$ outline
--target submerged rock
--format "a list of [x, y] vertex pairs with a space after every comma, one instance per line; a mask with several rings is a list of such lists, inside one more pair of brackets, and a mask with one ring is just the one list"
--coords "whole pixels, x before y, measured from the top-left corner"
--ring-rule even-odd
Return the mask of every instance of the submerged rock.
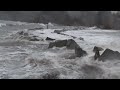
[[41, 41], [35, 37], [32, 37], [28, 40], [31, 41]]
[[19, 36], [20, 35], [28, 36], [29, 35], [28, 32], [22, 31], [18, 32]]
[[24, 38], [24, 40], [33, 41], [43, 41], [43, 39], [39, 39], [35, 36], [23, 36], [19, 38], [23, 40]]
[[20, 31], [15, 34], [11, 36], [13, 37], [11, 38], [16, 39], [24, 40], [33, 41], [43, 41], [43, 39], [41, 38], [37, 38], [39, 37], [31, 34], [27, 31]]
[[38, 27], [40, 28], [33, 28], [28, 30], [40, 30], [45, 28], [41, 27]]
[[83, 41], [84, 41], [84, 38], [80, 37], [79, 39]]
[[100, 61], [113, 60], [120, 60], [120, 53], [117, 51], [115, 51], [108, 49], [107, 48], [99, 58]]

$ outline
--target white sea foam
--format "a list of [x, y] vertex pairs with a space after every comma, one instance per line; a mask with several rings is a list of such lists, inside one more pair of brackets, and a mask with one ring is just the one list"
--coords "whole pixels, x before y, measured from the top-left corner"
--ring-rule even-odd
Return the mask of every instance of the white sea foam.
[[[99, 46], [103, 48], [104, 49], [109, 48], [120, 52], [120, 47], [119, 49], [120, 41], [120, 36], [119, 31], [113, 30], [94, 30], [96, 29], [92, 30], [82, 30], [71, 30], [63, 32], [62, 33], [69, 35], [71, 35], [69, 36], [53, 33], [55, 29], [51, 29], [33, 30], [28, 32], [31, 34], [40, 37], [44, 38], [49, 37], [53, 38], [57, 40], [67, 39], [72, 38], [73, 40], [72, 36], [77, 37], [74, 39], [80, 46], [80, 47], [87, 51], [88, 55], [84, 57], [72, 59], [68, 58], [69, 56], [74, 54], [74, 50], [67, 50], [65, 47], [61, 48], [56, 48], [56, 47], [49, 49], [45, 46], [45, 48], [40, 48], [44, 45], [42, 42], [34, 43], [36, 42], [29, 43], [28, 42], [30, 41], [23, 41], [27, 43], [20, 46], [18, 44], [20, 43], [18, 43], [13, 46], [12, 45], [12, 41], [11, 43], [7, 45], [3, 45], [3, 43], [0, 43], [0, 78], [11, 78], [15, 79], [28, 78], [32, 79], [33, 78], [37, 79], [38, 78], [42, 78], [42, 76], [46, 76], [47, 75], [51, 77], [56, 77], [57, 79], [57, 75], [59, 75], [58, 77], [62, 79], [64, 78], [69, 79], [73, 79], [96, 78], [109, 78], [113, 79], [116, 78], [120, 78], [120, 62], [119, 60], [107, 61], [106, 62], [94, 61], [93, 58], [94, 53], [92, 51], [94, 46]], [[80, 37], [84, 38], [84, 41], [83, 41], [79, 39]], [[13, 32], [9, 34], [17, 33], [17, 31]], [[44, 41], [46, 43], [45, 45], [49, 43], [50, 42]], [[3, 41], [10, 43], [8, 41]], [[12, 39], [15, 43], [14, 39]], [[33, 27], [35, 24], [33, 25], [32, 23]], [[27, 25], [29, 24], [28, 22]]]

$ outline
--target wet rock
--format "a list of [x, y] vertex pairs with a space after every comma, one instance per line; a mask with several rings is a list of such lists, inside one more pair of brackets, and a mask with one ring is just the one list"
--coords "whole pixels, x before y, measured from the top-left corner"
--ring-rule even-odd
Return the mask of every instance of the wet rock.
[[80, 47], [73, 39], [70, 39], [66, 40], [60, 40], [53, 42], [50, 43], [48, 48], [51, 48], [55, 46], [56, 47], [65, 47], [65, 45], [67, 49], [74, 49], [75, 51], [75, 56], [77, 57], [81, 57], [87, 55], [87, 52], [83, 50], [82, 51], [82, 47], [81, 49]]
[[25, 32], [21, 31], [17, 33], [19, 33], [19, 35], [23, 35], [24, 33]]
[[120, 60], [120, 53], [117, 51], [115, 51], [108, 49], [107, 48], [99, 58], [100, 61], [113, 60]]
[[55, 30], [54, 33], [60, 34], [61, 32], [61, 30]]
[[73, 39], [77, 38], [73, 36], [70, 36], [74, 38]]
[[48, 49], [49, 48], [53, 48], [54, 46], [57, 47], [63, 47], [67, 45], [67, 40], [58, 40], [54, 42], [50, 42]]
[[48, 48], [53, 48], [55, 46], [55, 42], [50, 42]]
[[56, 47], [63, 47], [67, 45], [67, 40], [60, 40], [56, 41]]
[[44, 33], [39, 33], [42, 34], [46, 34]]
[[65, 29], [61, 29], [63, 30], [54, 30], [54, 33], [61, 34], [61, 32], [64, 32], [68, 30]]
[[81, 57], [87, 55], [87, 52], [83, 50], [83, 49], [78, 46], [76, 47], [75, 48], [75, 53], [76, 57]]
[[20, 31], [18, 32], [14, 35], [13, 34], [13, 38], [22, 40], [35, 41], [43, 41], [43, 39], [41, 38], [37, 38], [39, 37], [31, 34], [27, 31]]
[[22, 40], [35, 41], [42, 41], [42, 39], [38, 39], [37, 36], [21, 36], [18, 38]]
[[54, 39], [47, 37], [46, 40], [56, 40]]
[[79, 47], [79, 46], [73, 39], [69, 39], [68, 41], [67, 39], [67, 45], [66, 45], [68, 49], [75, 49], [75, 47]]
[[55, 46], [56, 47], [65, 47], [66, 45], [67, 49], [76, 49], [74, 48], [79, 46], [73, 39], [69, 39], [67, 40], [58, 40], [54, 42], [52, 42], [49, 44], [49, 48], [51, 48]]
[[98, 52], [103, 50], [103, 48], [95, 46], [93, 50], [94, 53], [95, 51], [94, 60], [97, 60], [100, 56], [100, 52]]
[[21, 31], [17, 33], [20, 35], [28, 36], [29, 34], [27, 32]]
[[31, 41], [38, 41], [40, 40], [35, 37], [32, 37], [28, 40]]
[[84, 38], [80, 37], [79, 39], [83, 41], [84, 41]]
[[105, 50], [103, 48], [95, 46], [93, 50], [93, 52]]
[[99, 50], [97, 50], [95, 51], [94, 60], [97, 60], [100, 56]]
[[40, 30], [45, 28], [41, 27], [38, 27], [40, 28], [33, 28], [28, 30]]
[[78, 30], [80, 28], [76, 27], [74, 28], [72, 29], [74, 30]]

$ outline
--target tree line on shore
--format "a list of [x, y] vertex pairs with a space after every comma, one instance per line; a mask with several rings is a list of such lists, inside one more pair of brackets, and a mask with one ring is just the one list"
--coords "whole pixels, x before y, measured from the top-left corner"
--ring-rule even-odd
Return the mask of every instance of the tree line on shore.
[[96, 26], [100, 28], [109, 29], [118, 29], [119, 31], [120, 27], [120, 14], [119, 12], [115, 14], [111, 13], [111, 11], [78, 11], [77, 13], [73, 11], [72, 10], [70, 14], [68, 11], [8, 11], [10, 12], [6, 11], [0, 11], [0, 18], [1, 20], [5, 20], [22, 21], [28, 22], [41, 23], [46, 23], [50, 22], [59, 24], [64, 25], [74, 25], [78, 26], [76, 25], [89, 26]]

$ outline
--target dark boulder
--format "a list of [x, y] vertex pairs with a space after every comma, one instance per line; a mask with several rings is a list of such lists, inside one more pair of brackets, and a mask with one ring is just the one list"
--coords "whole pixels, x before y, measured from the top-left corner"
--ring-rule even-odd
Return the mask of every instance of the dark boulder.
[[98, 52], [103, 50], [103, 48], [95, 46], [93, 50], [94, 53], [95, 51], [94, 60], [97, 60], [100, 56], [100, 52]]
[[44, 33], [39, 33], [42, 34], [46, 34]]
[[87, 55], [87, 52], [83, 50], [83, 49], [78, 46], [76, 47], [75, 48], [75, 53], [76, 57], [81, 57]]
[[72, 36], [71, 36], [74, 40], [76, 37]]
[[38, 28], [33, 28], [28, 30], [40, 30], [45, 28], [40, 27]]
[[59, 40], [54, 43], [56, 43], [56, 47], [63, 47], [67, 45], [67, 40]]
[[35, 37], [32, 37], [28, 40], [31, 41], [38, 41], [40, 40]]
[[57, 47], [63, 47], [67, 45], [67, 40], [58, 40], [54, 42], [50, 42], [48, 49], [49, 48], [53, 48], [54, 46]]
[[97, 50], [95, 51], [94, 60], [97, 60], [100, 56], [99, 50]]
[[54, 42], [52, 42], [49, 44], [49, 48], [51, 48], [55, 46], [56, 47], [62, 47], [66, 46], [68, 50], [69, 49], [75, 49], [75, 47], [79, 47], [79, 46], [73, 39], [70, 39], [66, 40], [58, 40]]
[[54, 39], [47, 37], [46, 40], [56, 40]]
[[69, 39], [68, 41], [67, 39], [67, 48], [70, 49], [75, 49], [75, 47], [79, 47], [79, 46], [73, 39]]
[[84, 38], [80, 37], [79, 39], [83, 41], [84, 41]]
[[54, 33], [61, 34], [61, 32], [64, 32], [69, 30], [63, 29], [60, 30], [54, 30]]
[[66, 40], [59, 40], [54, 42], [50, 42], [48, 49], [49, 48], [53, 48], [54, 46], [57, 47], [62, 47], [66, 46], [68, 50], [69, 49], [74, 49], [75, 51], [75, 56], [77, 57], [81, 57], [87, 55], [87, 52], [83, 50], [82, 51], [82, 47], [81, 49], [80, 47], [73, 39], [70, 39]]
[[17, 33], [20, 35], [26, 36], [30, 35], [27, 33], [29, 32], [21, 31]]
[[50, 42], [48, 48], [53, 48], [55, 45], [56, 47], [55, 43], [56, 42]]
[[95, 46], [93, 50], [93, 52], [105, 50], [103, 48]]
[[19, 34], [18, 38], [19, 37], [21, 39], [32, 41], [43, 41], [43, 39], [39, 39], [38, 36], [33, 35], [31, 34], [27, 31], [21, 31], [16, 34]]
[[120, 53], [117, 51], [115, 51], [108, 49], [107, 48], [99, 58], [100, 61], [113, 60], [120, 60]]
[[54, 33], [60, 34], [61, 32], [61, 30], [55, 30]]
[[24, 31], [22, 31], [18, 32], [19, 35], [23, 35], [24, 33]]

